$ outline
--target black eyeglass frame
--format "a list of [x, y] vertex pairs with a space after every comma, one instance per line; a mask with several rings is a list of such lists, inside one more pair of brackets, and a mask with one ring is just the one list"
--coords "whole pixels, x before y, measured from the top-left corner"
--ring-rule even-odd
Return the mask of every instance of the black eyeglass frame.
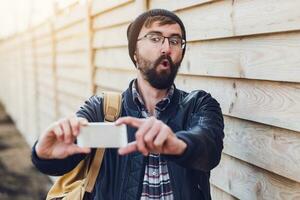
[[[160, 44], [164, 44], [166, 37], [168, 40], [168, 42], [170, 46], [170, 41], [169, 39], [175, 36], [171, 36], [167, 37], [159, 34], [150, 33], [148, 33], [146, 34], [140, 38], [137, 39], [137, 41], [139, 41], [145, 38], [149, 39], [148, 38], [147, 36], [152, 35], [156, 35], [162, 37], [163, 37], [162, 43]], [[186, 44], [186, 41], [180, 37], [178, 36], [176, 36], [180, 38], [181, 42], [181, 49], [184, 49]]]

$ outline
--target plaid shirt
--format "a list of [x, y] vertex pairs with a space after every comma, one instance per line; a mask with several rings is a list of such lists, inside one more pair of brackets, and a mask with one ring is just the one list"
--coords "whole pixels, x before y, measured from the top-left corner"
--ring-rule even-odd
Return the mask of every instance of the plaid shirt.
[[[145, 168], [143, 183], [143, 187], [141, 196], [141, 200], [158, 200], [156, 199], [165, 200], [172, 200], [174, 199], [169, 176], [167, 165], [167, 161], [158, 154], [154, 154], [150, 153], [147, 158], [147, 162]], [[135, 80], [132, 86], [133, 99], [141, 111], [143, 117], [147, 118], [151, 116], [147, 109], [141, 96], [139, 95], [137, 85], [137, 80]], [[155, 107], [155, 111], [154, 115], [157, 119], [161, 112], [166, 109], [170, 102], [174, 92], [174, 85], [172, 85], [168, 92], [167, 96], [158, 102]]]

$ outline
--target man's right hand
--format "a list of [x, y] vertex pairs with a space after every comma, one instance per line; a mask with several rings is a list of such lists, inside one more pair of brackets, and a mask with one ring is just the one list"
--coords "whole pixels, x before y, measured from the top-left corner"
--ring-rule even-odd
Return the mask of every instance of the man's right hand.
[[83, 118], [79, 118], [74, 116], [68, 118], [62, 119], [50, 125], [40, 137], [35, 147], [36, 152], [38, 157], [42, 159], [62, 159], [74, 154], [81, 153], [89, 153], [91, 148], [82, 148], [76, 145], [74, 142], [80, 131], [80, 126], [84, 126], [88, 124], [87, 120]]

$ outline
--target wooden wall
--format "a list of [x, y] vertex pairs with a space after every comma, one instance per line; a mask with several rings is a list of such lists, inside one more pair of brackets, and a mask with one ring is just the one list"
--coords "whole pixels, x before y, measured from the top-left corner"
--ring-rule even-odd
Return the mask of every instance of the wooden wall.
[[128, 55], [126, 32], [128, 24], [139, 14], [146, 10], [154, 8], [165, 8], [176, 12], [186, 26], [188, 43], [185, 57], [176, 80], [177, 87], [187, 90], [202, 89], [211, 93], [220, 103], [224, 114], [225, 130], [224, 149], [220, 165], [212, 171], [211, 180], [212, 195], [214, 200], [225, 199], [300, 199], [300, 46], [300, 2], [295, 0], [147, 0], [120, 0], [116, 1], [102, 0], [94, 0], [86, 4], [75, 3], [64, 9], [57, 11], [56, 15], [42, 24], [23, 33], [12, 36], [0, 42], [0, 98], [24, 135], [31, 144], [50, 122], [75, 112], [86, 98], [103, 90], [121, 91], [127, 88], [130, 80], [135, 77], [135, 69]]

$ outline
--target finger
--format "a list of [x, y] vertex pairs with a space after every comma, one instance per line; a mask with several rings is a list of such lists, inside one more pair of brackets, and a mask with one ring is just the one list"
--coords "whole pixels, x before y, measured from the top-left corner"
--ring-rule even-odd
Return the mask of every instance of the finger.
[[78, 118], [74, 117], [71, 117], [69, 120], [71, 129], [72, 131], [73, 136], [76, 137], [79, 133], [79, 126], [80, 124]]
[[55, 123], [55, 125], [52, 129], [52, 130], [56, 137], [58, 141], [63, 142], [64, 138], [63, 131], [61, 128], [59, 123]]
[[76, 118], [79, 120], [79, 124], [82, 126], [84, 126], [88, 125], [88, 120], [84, 118], [80, 117]]
[[133, 152], [137, 151], [137, 145], [136, 141], [129, 143], [127, 146], [119, 148], [118, 153], [121, 155], [126, 155]]
[[145, 156], [148, 155], [149, 151], [146, 146], [145, 142], [144, 137], [148, 131], [149, 131], [152, 126], [154, 122], [155, 118], [148, 118], [144, 124], [137, 130], [135, 137], [136, 137], [137, 145], [138, 150]]
[[69, 120], [65, 119], [63, 120], [62, 120], [60, 124], [63, 131], [64, 137], [64, 142], [69, 144], [72, 143], [72, 134], [70, 125]]
[[67, 150], [67, 154], [70, 155], [82, 153], [86, 153], [84, 154], [90, 153], [91, 149], [87, 147], [80, 147], [75, 144], [71, 144], [73, 145], [68, 146], [66, 152]]
[[167, 139], [169, 135], [168, 128], [164, 127], [160, 130], [160, 131], [158, 135], [156, 137], [154, 141], [154, 145], [156, 149], [157, 148], [160, 152], [163, 145]]
[[122, 117], [118, 119], [115, 123], [117, 125], [125, 124], [133, 127], [138, 128], [143, 124], [145, 120], [143, 119], [136, 118], [128, 116], [126, 117]]
[[157, 136], [159, 132], [161, 127], [161, 123], [157, 120], [156, 120], [144, 137], [145, 142], [148, 148], [150, 148], [152, 150], [155, 148], [153, 142], [154, 144], [154, 140], [156, 136]]

